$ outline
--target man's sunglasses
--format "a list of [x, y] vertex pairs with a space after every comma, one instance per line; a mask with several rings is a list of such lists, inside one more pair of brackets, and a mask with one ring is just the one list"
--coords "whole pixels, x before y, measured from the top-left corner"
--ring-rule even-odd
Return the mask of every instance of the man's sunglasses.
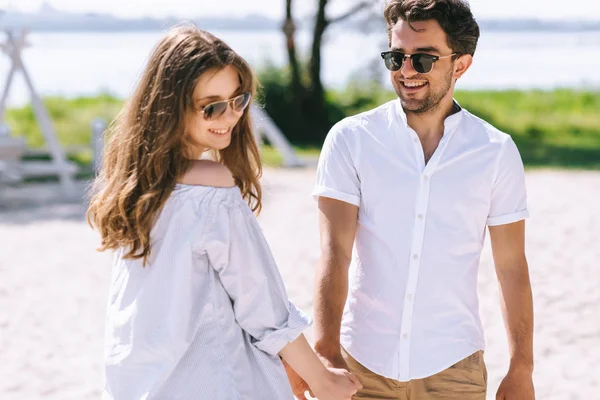
[[441, 59], [455, 56], [457, 52], [447, 56], [438, 56], [421, 53], [413, 54], [411, 55], [396, 51], [387, 51], [381, 53], [381, 56], [384, 61], [386, 68], [391, 71], [397, 71], [401, 69], [405, 59], [410, 58], [412, 66], [418, 73], [426, 74], [432, 71], [435, 62]]
[[229, 105], [231, 105], [232, 109], [237, 112], [241, 112], [245, 110], [249, 103], [252, 95], [248, 92], [242, 94], [231, 99], [211, 103], [203, 107], [202, 111], [204, 116], [204, 119], [208, 121], [216, 119], [222, 116], [226, 111]]

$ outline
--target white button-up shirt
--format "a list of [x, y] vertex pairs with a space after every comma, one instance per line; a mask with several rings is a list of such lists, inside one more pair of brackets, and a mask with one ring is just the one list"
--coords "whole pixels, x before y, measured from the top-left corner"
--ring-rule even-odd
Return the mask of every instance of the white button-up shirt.
[[528, 217], [523, 165], [517, 148], [509, 136], [462, 109], [445, 120], [444, 135], [429, 162], [425, 164], [423, 149], [415, 131], [409, 127], [399, 99], [368, 112], [345, 119], [332, 128], [322, 149], [313, 196], [337, 199], [359, 207], [358, 224], [350, 271], [349, 293], [342, 320], [341, 343], [350, 354], [371, 371], [401, 381], [423, 378], [436, 374], [484, 347], [484, 337], [478, 309], [477, 280], [480, 255], [484, 242], [486, 225], [491, 226], [512, 223]]

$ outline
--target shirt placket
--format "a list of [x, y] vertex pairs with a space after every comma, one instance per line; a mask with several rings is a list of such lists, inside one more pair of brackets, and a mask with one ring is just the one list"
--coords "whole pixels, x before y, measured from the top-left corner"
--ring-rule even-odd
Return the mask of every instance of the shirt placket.
[[412, 326], [414, 311], [414, 302], [417, 286], [422, 255], [422, 252], [429, 199], [431, 180], [432, 175], [440, 160], [447, 138], [441, 140], [433, 156], [425, 166], [423, 150], [419, 139], [413, 130], [415, 149], [415, 157], [420, 173], [419, 177], [420, 181], [419, 190], [416, 201], [415, 216], [411, 246], [408, 275], [402, 316], [399, 359], [399, 375], [398, 380], [407, 382], [410, 378], [410, 354], [412, 338]]

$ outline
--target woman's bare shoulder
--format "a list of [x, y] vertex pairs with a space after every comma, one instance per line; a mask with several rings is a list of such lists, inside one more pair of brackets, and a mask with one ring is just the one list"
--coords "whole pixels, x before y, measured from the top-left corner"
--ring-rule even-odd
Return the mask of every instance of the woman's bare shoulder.
[[178, 182], [185, 185], [218, 187], [227, 188], [235, 187], [235, 181], [229, 169], [222, 164], [211, 160], [193, 160], [190, 167], [186, 173], [180, 178]]

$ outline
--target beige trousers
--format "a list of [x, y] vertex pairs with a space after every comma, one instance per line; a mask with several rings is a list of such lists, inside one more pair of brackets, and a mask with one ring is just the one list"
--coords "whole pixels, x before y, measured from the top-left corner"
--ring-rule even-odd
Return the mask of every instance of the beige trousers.
[[406, 382], [402, 382], [375, 374], [363, 366], [342, 348], [342, 354], [348, 365], [351, 372], [359, 378], [364, 388], [353, 397], [357, 400], [426, 400], [435, 399], [486, 400], [487, 372], [483, 357], [483, 352], [479, 351], [460, 361], [449, 368], [435, 375], [422, 379], [417, 379]]

